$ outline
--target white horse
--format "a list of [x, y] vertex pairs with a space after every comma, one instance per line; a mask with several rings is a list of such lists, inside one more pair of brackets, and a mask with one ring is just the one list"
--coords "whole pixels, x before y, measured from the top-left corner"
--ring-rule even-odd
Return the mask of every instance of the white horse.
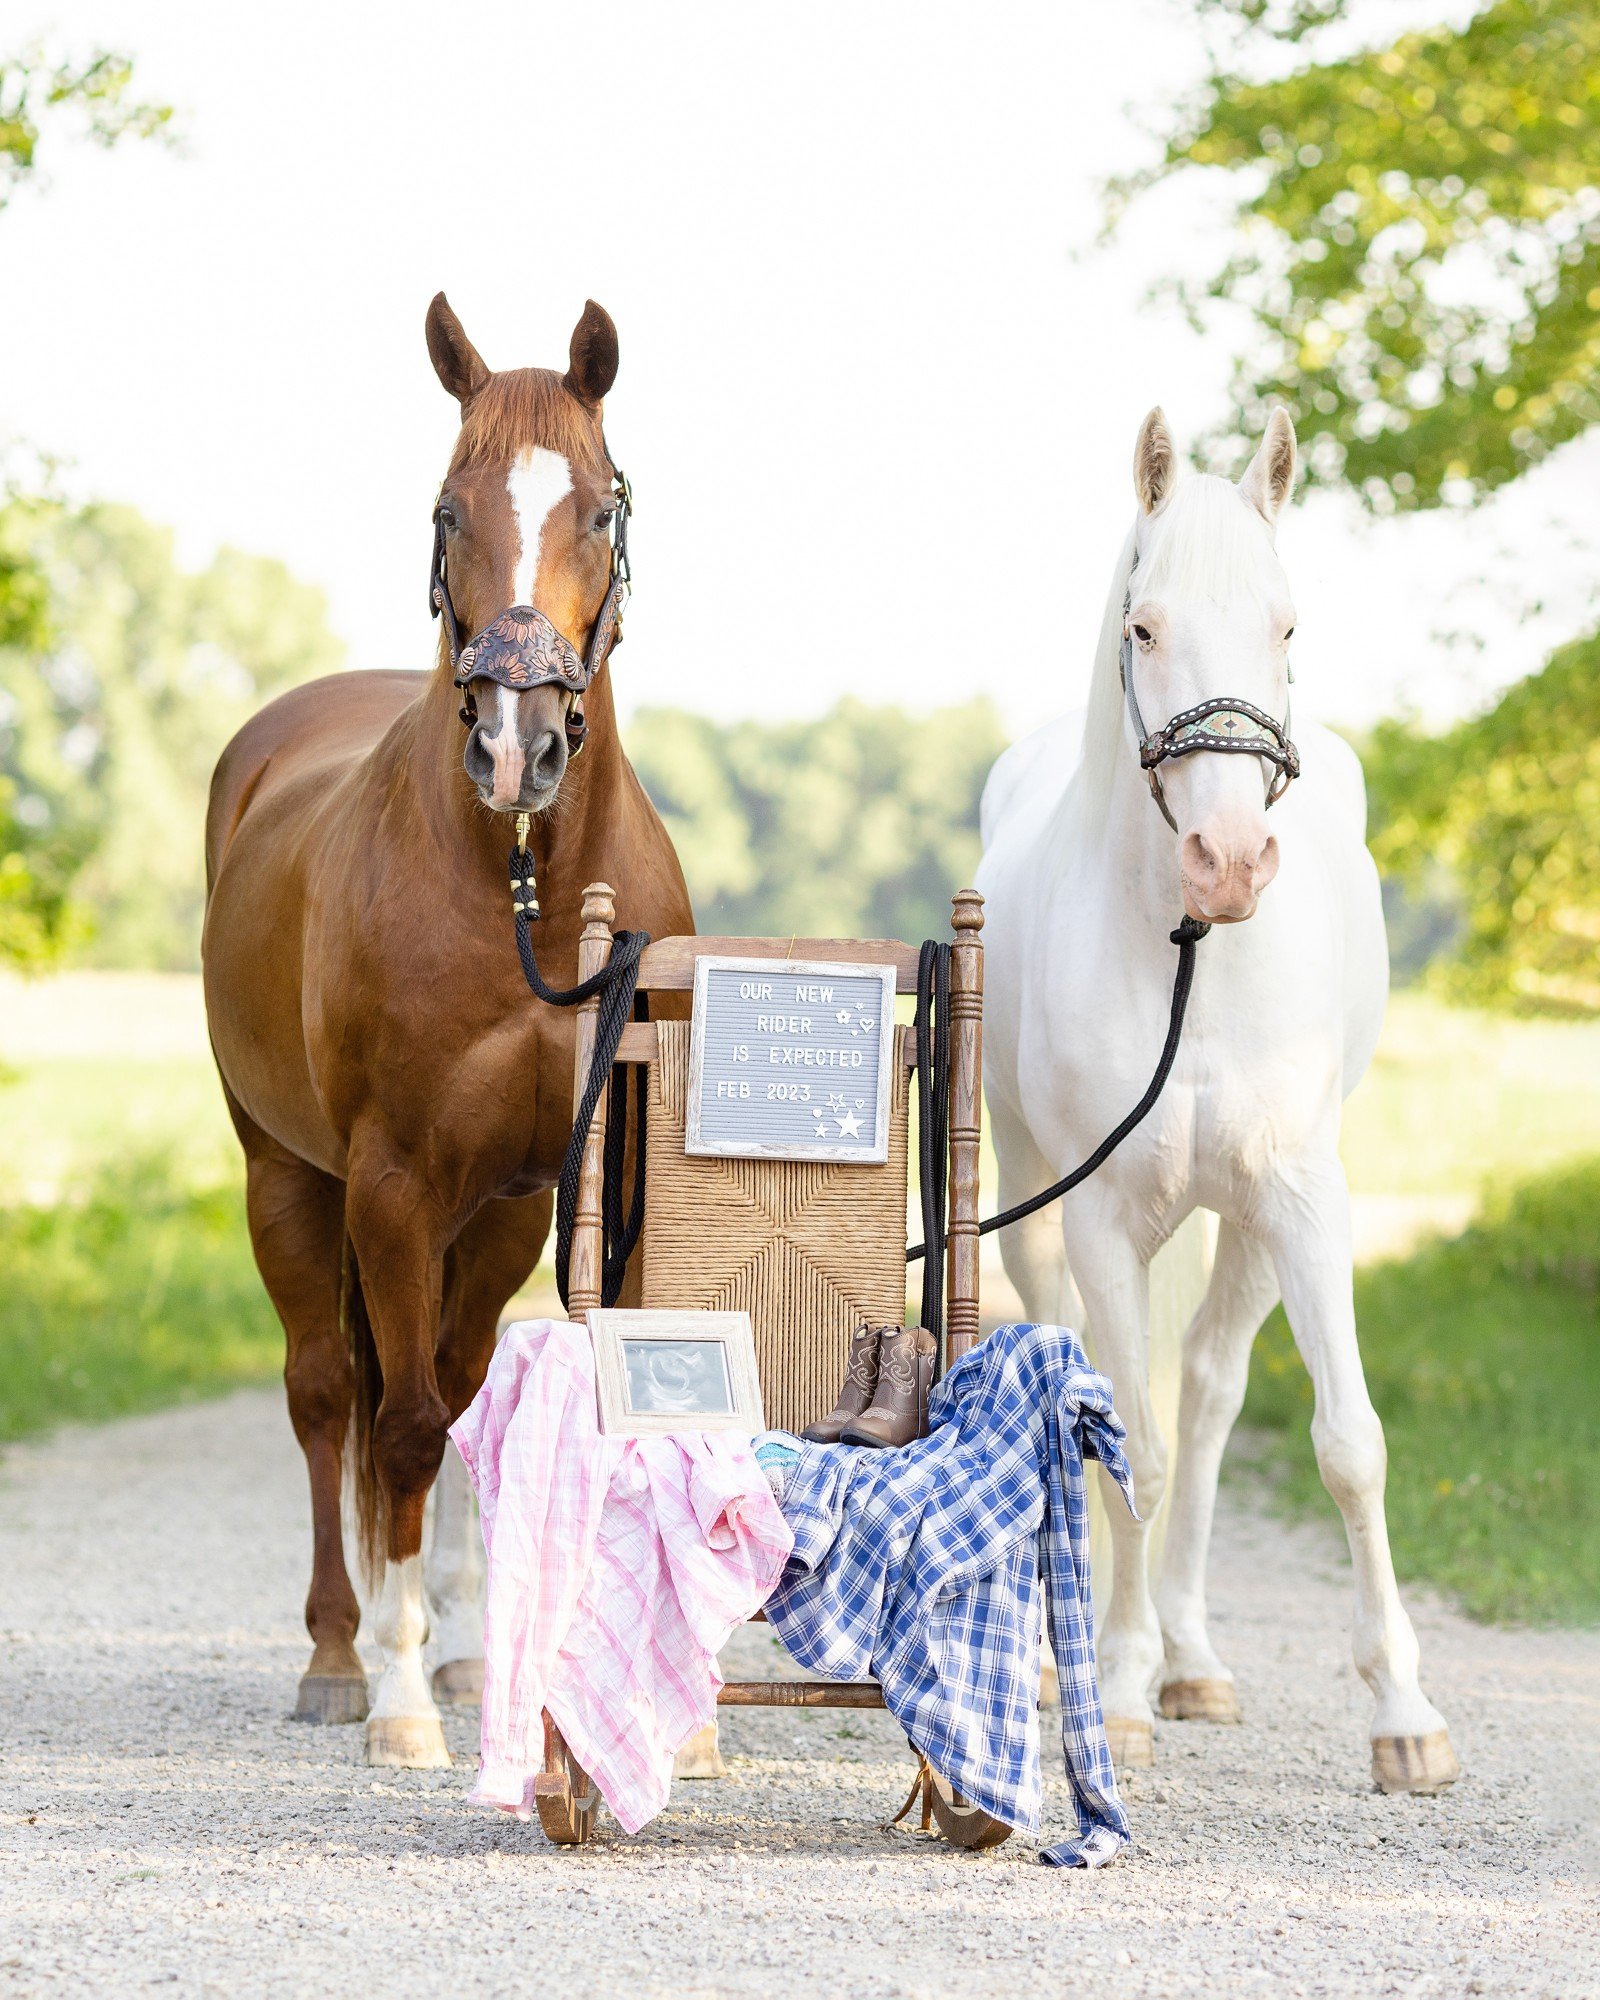
[[[1171, 437], [1158, 409], [1142, 425], [1134, 458], [1138, 514], [1112, 578], [1086, 715], [1048, 726], [1004, 753], [983, 800], [986, 971], [985, 1078], [1006, 1208], [1081, 1161], [1141, 1096], [1164, 1040], [1177, 954], [1168, 937], [1182, 913], [1216, 927], [1200, 946], [1182, 1046], [1160, 1102], [1104, 1167], [1056, 1206], [1002, 1233], [1003, 1260], [1032, 1317], [1073, 1320], [1080, 1300], [1095, 1357], [1115, 1386], [1142, 1522], [1112, 1507], [1113, 1582], [1099, 1643], [1103, 1698], [1117, 1761], [1152, 1762], [1153, 1694], [1167, 1717], [1238, 1720], [1233, 1680], [1206, 1632], [1205, 1571], [1221, 1456], [1244, 1395], [1250, 1346], [1280, 1295], [1315, 1389], [1313, 1436], [1320, 1473], [1345, 1522], [1355, 1576], [1354, 1661], [1373, 1695], [1372, 1775], [1385, 1790], [1432, 1790], [1459, 1775], [1446, 1724], [1418, 1686], [1418, 1644], [1396, 1588], [1384, 1517], [1385, 1440], [1364, 1381], [1353, 1310], [1349, 1195], [1336, 1149], [1342, 1100], [1368, 1066], [1387, 994], [1387, 955], [1376, 872], [1364, 844], [1365, 798], [1358, 761], [1343, 741], [1315, 725], [1293, 724], [1303, 768], [1268, 818], [1267, 792], [1279, 769], [1265, 754], [1179, 754], [1145, 779], [1137, 739], [1213, 696], [1251, 705], [1201, 721], [1276, 748], [1264, 718], [1286, 718], [1293, 609], [1273, 537], [1297, 469], [1293, 425], [1278, 409], [1242, 482], [1179, 473]], [[1159, 1591], [1149, 1579], [1149, 1523], [1166, 1489], [1166, 1451], [1149, 1398], [1149, 1266], [1157, 1251], [1197, 1208], [1219, 1217], [1215, 1269], [1184, 1341], [1176, 1474]]]

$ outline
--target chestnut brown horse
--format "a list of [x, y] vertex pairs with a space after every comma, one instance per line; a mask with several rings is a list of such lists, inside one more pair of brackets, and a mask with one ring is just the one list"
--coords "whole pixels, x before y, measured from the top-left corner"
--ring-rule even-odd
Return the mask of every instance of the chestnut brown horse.
[[[616, 887], [620, 922], [659, 936], [693, 930], [688, 894], [668, 836], [622, 752], [605, 661], [587, 689], [584, 755], [568, 765], [579, 727], [571, 678], [470, 679], [464, 703], [444, 644], [433, 673], [350, 672], [300, 686], [263, 709], [229, 744], [214, 774], [207, 828], [208, 898], [203, 957], [211, 1040], [247, 1165], [249, 1222], [257, 1263], [286, 1332], [288, 1406], [310, 1473], [314, 1565], [305, 1619], [315, 1645], [296, 1709], [308, 1721], [366, 1720], [368, 1761], [417, 1767], [448, 1763], [434, 1693], [470, 1692], [482, 1637], [463, 1594], [461, 1549], [429, 1578], [441, 1658], [431, 1687], [423, 1675], [422, 1517], [452, 1422], [482, 1384], [502, 1309], [539, 1259], [572, 1118], [574, 1015], [531, 998], [515, 950], [507, 868], [515, 814], [528, 812], [544, 914], [533, 935], [543, 975], [556, 988], [575, 982], [583, 887], [601, 878]], [[572, 335], [568, 371], [487, 369], [441, 293], [427, 314], [428, 349], [442, 384], [460, 402], [461, 430], [438, 501], [436, 555], [461, 639], [531, 626], [501, 619], [510, 607], [532, 607], [549, 656], [584, 662], [597, 619], [614, 608], [612, 522], [621, 494], [600, 422], [619, 354], [612, 320], [591, 301]], [[385, 1661], [370, 1713], [341, 1531], [341, 1473], [348, 1432], [383, 1568], [376, 1630]]]

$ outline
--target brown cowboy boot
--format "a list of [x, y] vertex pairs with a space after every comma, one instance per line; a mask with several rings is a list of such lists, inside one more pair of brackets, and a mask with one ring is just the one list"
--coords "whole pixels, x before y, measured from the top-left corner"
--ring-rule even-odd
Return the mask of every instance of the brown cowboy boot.
[[839, 1443], [845, 1425], [868, 1410], [878, 1387], [880, 1341], [895, 1329], [862, 1322], [852, 1337], [846, 1374], [834, 1409], [826, 1416], [806, 1428], [801, 1434], [807, 1441], [830, 1444]]
[[839, 1438], [844, 1444], [884, 1448], [902, 1446], [926, 1434], [936, 1344], [931, 1333], [922, 1327], [887, 1330], [880, 1347], [877, 1394], [868, 1410], [845, 1423]]

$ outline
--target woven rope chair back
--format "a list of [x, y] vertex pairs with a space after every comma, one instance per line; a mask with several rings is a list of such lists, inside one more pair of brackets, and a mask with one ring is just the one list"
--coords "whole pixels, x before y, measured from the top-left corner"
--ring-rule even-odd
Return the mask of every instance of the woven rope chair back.
[[752, 1321], [767, 1424], [798, 1431], [833, 1407], [843, 1376], [850, 1336], [861, 1321], [900, 1325], [906, 1315], [906, 1247], [909, 1098], [903, 1027], [897, 1028], [891, 1082], [888, 1159], [874, 1164], [690, 1157], [685, 1151], [690, 1025], [686, 1021], [660, 1022], [657, 1056], [650, 1068], [643, 1304], [652, 1308], [745, 1310]]

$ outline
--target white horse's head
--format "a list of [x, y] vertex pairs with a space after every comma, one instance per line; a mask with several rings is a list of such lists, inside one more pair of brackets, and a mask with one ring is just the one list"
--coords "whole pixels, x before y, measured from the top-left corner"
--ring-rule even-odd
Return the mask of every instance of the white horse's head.
[[[1288, 645], [1295, 619], [1285, 575], [1274, 548], [1274, 526], [1292, 491], [1296, 468], [1296, 436], [1286, 411], [1275, 408], [1259, 448], [1239, 484], [1208, 475], [1179, 476], [1176, 451], [1159, 407], [1143, 421], [1135, 452], [1135, 487], [1141, 510], [1126, 621], [1128, 670], [1146, 730], [1158, 730], [1173, 717], [1215, 696], [1234, 697], [1277, 719], [1287, 715]], [[1185, 911], [1209, 923], [1249, 919], [1279, 866], [1278, 846], [1265, 813], [1273, 766], [1262, 756], [1198, 752], [1161, 763], [1160, 784], [1178, 835], [1178, 863]]]

